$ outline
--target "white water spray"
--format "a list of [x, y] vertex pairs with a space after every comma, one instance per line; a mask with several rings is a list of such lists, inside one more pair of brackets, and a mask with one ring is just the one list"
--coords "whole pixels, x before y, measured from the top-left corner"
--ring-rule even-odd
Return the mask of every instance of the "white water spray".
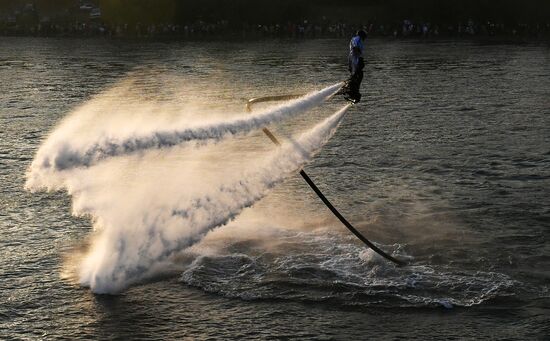
[[260, 199], [274, 186], [301, 167], [332, 135], [348, 107], [348, 105], [297, 139], [300, 149], [291, 144], [284, 145], [276, 154], [263, 160], [247, 172], [242, 178], [232, 182], [222, 181], [197, 196], [187, 198], [183, 194], [169, 205], [155, 206], [127, 221], [119, 221], [120, 215], [114, 217], [104, 216], [93, 208], [87, 208], [102, 226], [102, 230], [85, 259], [80, 274], [81, 285], [90, 287], [95, 293], [116, 293], [131, 284], [153, 275], [165, 267], [173, 254], [197, 242], [209, 231], [228, 222], [245, 208], [250, 206]]
[[[197, 242], [209, 231], [228, 222], [268, 193], [269, 189], [282, 181], [308, 161], [332, 135], [348, 107], [342, 109], [298, 138], [294, 144], [286, 144], [275, 153], [260, 153], [254, 157], [254, 162], [242, 162], [242, 153], [227, 149], [227, 143], [191, 148], [187, 146], [164, 144], [144, 150], [138, 154], [122, 154], [114, 158], [102, 153], [102, 163], [93, 163], [100, 159], [92, 157], [89, 167], [67, 168], [61, 171], [53, 167], [46, 169], [39, 167], [44, 159], [54, 160], [59, 150], [51, 146], [75, 145], [69, 149], [82, 151], [105, 136], [96, 129], [83, 135], [85, 143], [79, 140], [81, 129], [78, 117], [72, 117], [61, 125], [45, 143], [29, 171], [26, 185], [29, 190], [47, 189], [65, 189], [73, 198], [73, 214], [91, 217], [95, 230], [90, 247], [78, 267], [79, 282], [97, 293], [116, 293], [135, 283], [165, 271], [173, 265], [172, 258], [180, 251]], [[216, 139], [226, 138], [234, 134], [251, 130], [267, 121], [278, 120], [316, 105], [339, 86], [333, 86], [298, 101], [294, 101], [246, 120], [242, 118], [233, 121], [231, 130], [228, 121], [209, 125], [227, 131], [216, 133]], [[94, 123], [98, 126], [116, 122], [116, 118], [109, 117]], [[210, 153], [214, 151], [230, 157], [213, 161]], [[127, 131], [115, 136], [117, 141], [122, 141], [130, 135]], [[144, 129], [139, 136], [153, 136]], [[84, 121], [93, 122], [90, 114]], [[158, 126], [148, 128], [158, 132]]]
[[341, 87], [343, 83], [338, 83], [303, 97], [252, 115], [240, 116], [221, 121], [192, 123], [183, 121], [161, 124], [149, 130], [138, 129], [134, 130], [121, 126], [119, 131], [95, 131], [91, 137], [81, 138], [87, 134], [88, 125], [93, 124], [90, 119], [82, 121], [82, 116], [78, 110], [61, 124], [40, 148], [31, 166], [29, 179], [33, 179], [33, 174], [37, 176], [41, 173], [49, 171], [60, 171], [76, 167], [88, 167], [106, 158], [129, 154], [150, 149], [158, 149], [175, 146], [187, 141], [200, 141], [211, 140], [218, 141], [228, 136], [239, 134], [245, 134], [270, 124], [279, 122], [319, 105], [325, 100], [336, 93]]

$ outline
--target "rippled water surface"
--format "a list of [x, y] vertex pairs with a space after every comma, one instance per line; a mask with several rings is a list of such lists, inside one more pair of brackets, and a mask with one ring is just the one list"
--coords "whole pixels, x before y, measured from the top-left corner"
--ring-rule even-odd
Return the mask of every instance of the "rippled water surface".
[[[336, 221], [297, 175], [291, 178], [250, 209], [177, 257], [177, 270], [136, 285], [116, 296], [94, 295], [71, 279], [72, 256], [85, 247], [93, 226], [89, 218], [71, 216], [71, 198], [64, 192], [25, 192], [25, 174], [39, 146], [67, 113], [120, 84], [160, 103], [177, 98], [206, 110], [241, 113], [246, 99], [263, 95], [309, 92], [344, 79], [347, 41], [325, 40], [230, 43], [0, 38], [0, 339], [19, 338], [119, 339], [242, 338], [394, 339], [399, 337], [425, 339], [472, 338], [545, 339], [550, 337], [550, 247], [547, 242], [550, 229], [550, 53], [549, 45], [453, 42], [370, 41], [366, 53], [368, 60], [363, 88], [363, 102], [352, 108], [334, 137], [305, 169], [331, 200], [356, 226], [384, 249], [411, 260], [410, 267], [397, 268], [369, 252]], [[338, 98], [273, 130], [283, 136], [307, 126], [342, 106]], [[252, 136], [239, 153], [270, 148], [264, 136]]]

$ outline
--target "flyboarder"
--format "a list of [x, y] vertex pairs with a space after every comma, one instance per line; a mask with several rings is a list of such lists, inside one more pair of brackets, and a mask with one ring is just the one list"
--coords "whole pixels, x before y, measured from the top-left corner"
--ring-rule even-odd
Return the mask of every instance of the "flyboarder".
[[358, 30], [350, 41], [348, 61], [349, 62], [348, 69], [351, 74], [344, 87], [344, 98], [353, 103], [357, 103], [361, 100], [361, 95], [359, 91], [363, 77], [364, 61], [363, 57], [364, 43], [367, 37], [367, 33], [363, 30]]

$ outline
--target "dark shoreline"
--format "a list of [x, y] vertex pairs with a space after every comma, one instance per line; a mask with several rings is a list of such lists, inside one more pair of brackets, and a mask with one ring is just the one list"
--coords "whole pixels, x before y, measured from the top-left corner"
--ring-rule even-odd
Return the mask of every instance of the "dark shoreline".
[[[63, 39], [74, 40], [79, 39], [84, 41], [89, 40], [122, 41], [151, 42], [217, 42], [221, 41], [236, 42], [280, 41], [296, 41], [294, 42], [317, 40], [344, 40], [349, 37], [320, 36], [316, 37], [285, 37], [254, 35], [248, 35], [244, 36], [236, 34], [232, 34], [213, 36], [195, 36], [191, 37], [179, 36], [133, 36], [135, 35], [123, 36], [89, 35], [64, 35], [60, 34], [54, 35], [4, 35], [0, 34], [0, 38], [14, 38]], [[395, 41], [423, 43], [458, 42], [470, 42], [508, 44], [550, 43], [550, 35], [538, 36], [539, 37], [527, 36], [501, 35], [495, 36], [451, 36], [445, 35], [424, 37], [418, 36], [403, 37], [401, 36], [396, 37], [390, 36], [375, 35], [369, 37], [368, 40], [379, 41]]]

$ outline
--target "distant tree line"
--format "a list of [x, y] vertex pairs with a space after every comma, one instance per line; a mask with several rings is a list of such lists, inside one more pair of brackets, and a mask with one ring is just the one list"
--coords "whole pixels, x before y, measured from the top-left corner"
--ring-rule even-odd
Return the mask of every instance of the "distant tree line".
[[[130, 23], [139, 22], [145, 23], [166, 22], [181, 24], [198, 20], [209, 21], [226, 20], [235, 25], [242, 23], [281, 23], [303, 19], [320, 20], [324, 17], [328, 20], [359, 21], [380, 21], [391, 22], [406, 19], [439, 23], [453, 23], [470, 19], [477, 21], [490, 21], [508, 24], [531, 23], [550, 23], [550, 0], [376, 0], [318, 0], [314, 1], [302, 0], [154, 0], [99, 0], [105, 21]], [[52, 0], [62, 3], [68, 0]]]
[[257, 33], [268, 36], [345, 36], [356, 27], [364, 27], [376, 35], [410, 36], [451, 35], [501, 35], [546, 36], [550, 31], [550, 0], [234, 0], [0, 0], [0, 34], [17, 35], [65, 35], [96, 34], [122, 36], [127, 35], [149, 36], [162, 35], [210, 35], [238, 33]]
[[352, 19], [360, 20], [393, 21], [406, 19], [444, 23], [456, 22], [471, 19], [478, 21], [487, 20], [509, 24], [528, 23], [550, 23], [550, 0], [86, 0], [0, 0], [0, 15], [27, 4], [33, 4], [40, 11], [66, 10], [88, 3], [100, 7], [106, 21], [120, 23], [175, 23], [179, 24], [200, 20], [207, 21], [226, 20], [233, 23], [278, 23], [302, 19], [319, 20], [323, 17], [332, 20], [348, 21]]
[[222, 20], [228, 21], [233, 25], [280, 22], [300, 20], [308, 16], [308, 6], [306, 0], [278, 0], [274, 1], [258, 0], [159, 0], [152, 1], [148, 0], [100, 0], [100, 6], [104, 20], [110, 23], [123, 24], [134, 24], [139, 22], [143, 24], [164, 23], [184, 24], [197, 21], [214, 22]]

